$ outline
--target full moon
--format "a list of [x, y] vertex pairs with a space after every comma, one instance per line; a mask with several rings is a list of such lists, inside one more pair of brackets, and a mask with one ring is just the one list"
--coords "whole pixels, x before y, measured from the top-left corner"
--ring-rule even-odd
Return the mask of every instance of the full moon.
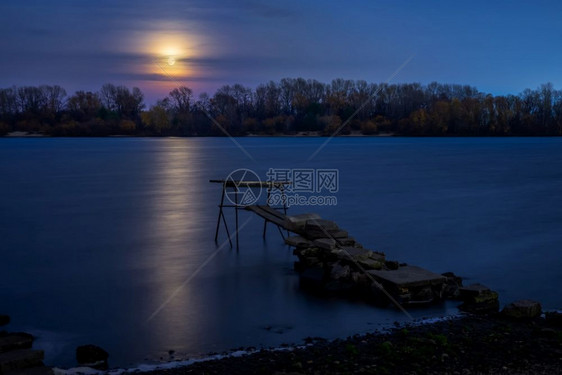
[[167, 60], [168, 65], [173, 66], [176, 62], [176, 60], [174, 56], [169, 56]]

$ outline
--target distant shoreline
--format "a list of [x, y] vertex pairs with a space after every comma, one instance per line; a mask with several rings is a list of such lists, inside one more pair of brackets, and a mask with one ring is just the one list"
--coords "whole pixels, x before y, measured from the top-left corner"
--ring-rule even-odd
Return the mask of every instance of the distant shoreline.
[[3, 136], [5, 138], [31, 138], [42, 137], [46, 137], [45, 135], [38, 133], [31, 133], [19, 131], [14, 131], [16, 132], [11, 132]]
[[[559, 138], [562, 136], [552, 135], [505, 135], [501, 136], [487, 135], [444, 135], [440, 136], [418, 135], [404, 135], [391, 133], [371, 134], [367, 135], [358, 133], [331, 135], [320, 134], [320, 132], [304, 132], [305, 134], [300, 133], [294, 134], [284, 134], [282, 133], [270, 135], [266, 134], [257, 134], [235, 135], [234, 138], [330, 138], [416, 138]], [[127, 135], [115, 134], [103, 136], [99, 135], [83, 136], [84, 135], [76, 136], [55, 136], [38, 133], [31, 133], [18, 131], [9, 133], [0, 137], [0, 139], [4, 138], [8, 139], [21, 138], [74, 138], [78, 139], [83, 138], [187, 138], [229, 138], [225, 135], [220, 136], [214, 135], [204, 135], [200, 136], [194, 135], [187, 136], [167, 135], [158, 136], [152, 135]]]
[[[321, 132], [315, 131], [311, 131], [309, 132], [299, 132], [295, 134], [275, 133], [277, 134], [257, 134], [249, 133], [239, 137], [330, 137], [330, 135], [321, 134]], [[47, 135], [40, 133], [34, 133], [19, 131], [15, 131], [6, 134], [4, 137], [9, 138], [34, 138], [41, 137], [62, 138], [55, 136]], [[341, 137], [392, 137], [397, 135], [393, 133], [367, 134], [362, 134], [359, 132], [353, 132], [349, 134], [339, 134], [334, 136]], [[104, 137], [119, 137], [142, 138], [164, 138], [170, 136], [159, 136], [127, 135], [113, 134]], [[207, 138], [209, 137], [222, 138], [226, 136], [173, 136], [180, 138]], [[95, 137], [98, 138], [101, 136], [65, 136], [72, 138], [91, 138]]]

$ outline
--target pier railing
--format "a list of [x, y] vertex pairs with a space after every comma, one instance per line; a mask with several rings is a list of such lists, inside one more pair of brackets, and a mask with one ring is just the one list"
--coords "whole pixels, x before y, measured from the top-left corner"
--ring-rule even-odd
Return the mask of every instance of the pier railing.
[[[218, 183], [222, 185], [222, 190], [215, 234], [215, 243], [218, 239], [221, 222], [222, 221], [231, 247], [233, 246], [226, 218], [224, 212], [224, 208], [233, 208], [235, 212], [235, 226], [236, 248], [239, 249], [239, 209], [249, 210], [255, 213], [264, 219], [264, 224], [263, 235], [265, 239], [268, 221], [275, 224], [284, 239], [282, 228], [287, 230], [284, 225], [284, 218], [287, 214], [287, 197], [285, 192], [286, 186], [292, 183], [288, 181], [262, 181], [223, 179], [213, 179], [208, 182], [214, 183]], [[281, 206], [272, 206], [269, 204], [271, 195], [277, 189], [281, 196]], [[267, 192], [265, 204], [259, 204], [259, 198], [261, 194], [255, 194], [254, 189], [266, 189]], [[226, 198], [229, 202], [224, 202]], [[278, 210], [283, 210], [282, 213]]]

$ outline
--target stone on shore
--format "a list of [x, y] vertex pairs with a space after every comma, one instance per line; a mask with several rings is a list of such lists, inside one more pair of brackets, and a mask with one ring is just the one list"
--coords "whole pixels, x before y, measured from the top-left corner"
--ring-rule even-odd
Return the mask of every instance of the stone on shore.
[[451, 272], [447, 272], [442, 274], [446, 279], [444, 288], [443, 293], [444, 298], [453, 299], [458, 299], [460, 296], [460, 291], [459, 289], [463, 287], [462, 278], [457, 276]]
[[382, 269], [384, 265], [382, 262], [368, 258], [366, 259], [361, 259], [357, 260], [357, 263], [366, 270], [380, 270]]
[[33, 341], [33, 336], [29, 334], [25, 333], [9, 333], [0, 337], [0, 353], [2, 353], [14, 350], [24, 349], [28, 349], [32, 347]]
[[289, 237], [285, 239], [285, 243], [290, 246], [295, 247], [307, 247], [311, 246], [311, 241], [308, 240], [300, 236], [289, 236]]
[[332, 250], [336, 248], [337, 244], [335, 240], [334, 239], [326, 238], [320, 238], [318, 239], [317, 239], [312, 242], [312, 246], [327, 250]]
[[344, 265], [339, 262], [336, 262], [332, 267], [330, 274], [330, 278], [334, 280], [338, 280], [343, 279], [348, 280], [351, 276], [351, 270], [349, 266], [348, 265]]
[[542, 312], [542, 308], [540, 303], [535, 301], [529, 300], [519, 300], [505, 306], [501, 313], [506, 317], [516, 319], [530, 319], [535, 318], [540, 316]]
[[353, 237], [345, 237], [343, 238], [337, 238], [338, 244], [341, 246], [355, 246], [357, 243]]
[[499, 310], [499, 304], [498, 293], [481, 284], [472, 284], [465, 287], [459, 288], [459, 296], [463, 303], [459, 307], [460, 310], [467, 312], [478, 314], [482, 314], [497, 313]]
[[316, 247], [307, 247], [303, 248], [299, 247], [293, 251], [293, 254], [298, 256], [299, 257], [318, 257], [322, 255], [320, 249]]
[[404, 266], [394, 270], [367, 271], [367, 273], [373, 276], [378, 281], [385, 285], [391, 285], [397, 289], [401, 289], [421, 287], [436, 285], [440, 285], [444, 282], [444, 277], [440, 275], [416, 266]]
[[44, 366], [38, 366], [38, 367], [19, 369], [6, 372], [4, 375], [53, 375], [54, 373], [52, 369], [48, 367]]
[[385, 262], [384, 254], [372, 251], [364, 248], [352, 247], [345, 246], [332, 251], [333, 255], [334, 253], [339, 259], [357, 261], [370, 259], [381, 262]]
[[[320, 291], [360, 293], [367, 299], [383, 303], [389, 302], [386, 294], [377, 290], [372, 294], [372, 284], [380, 282], [402, 303], [426, 303], [442, 299], [448, 278], [421, 268], [394, 261], [387, 261], [384, 253], [366, 249], [333, 221], [322, 219], [311, 214], [287, 217], [287, 226], [295, 229], [298, 236], [290, 236], [284, 241], [295, 248], [292, 253], [299, 258], [295, 265], [295, 270], [300, 273], [301, 286], [311, 287]], [[458, 286], [463, 284], [454, 275], [450, 279], [450, 294], [458, 293]]]
[[304, 237], [312, 240], [320, 238], [334, 237], [339, 236], [337, 237], [343, 238], [348, 236], [347, 232], [343, 233], [340, 229], [335, 222], [329, 220], [319, 219], [313, 219], [311, 220], [307, 220], [304, 229]]
[[41, 350], [21, 349], [19, 350], [14, 350], [3, 353], [0, 354], [0, 374], [3, 374], [13, 370], [24, 369], [43, 365], [44, 352]]
[[107, 361], [109, 354], [105, 350], [98, 346], [94, 345], [85, 345], [77, 347], [76, 352], [76, 356], [77, 362], [81, 365], [103, 370], [107, 369]]
[[321, 218], [318, 214], [310, 213], [301, 214], [290, 216], [286, 216], [285, 221], [286, 226], [293, 231], [298, 233], [303, 232], [305, 227], [308, 220], [321, 220]]

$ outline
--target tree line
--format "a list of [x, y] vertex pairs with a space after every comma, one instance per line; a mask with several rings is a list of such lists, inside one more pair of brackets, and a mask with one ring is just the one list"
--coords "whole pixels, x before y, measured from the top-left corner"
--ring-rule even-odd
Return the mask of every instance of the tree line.
[[495, 96], [478, 91], [474, 86], [434, 83], [375, 84], [360, 80], [335, 79], [330, 83], [322, 83], [316, 80], [299, 78], [285, 78], [277, 82], [271, 81], [253, 89], [239, 84], [226, 85], [217, 90], [213, 96], [203, 93], [196, 98], [190, 88], [184, 86], [173, 89], [166, 97], [147, 108], [141, 89], [105, 84], [98, 92], [78, 91], [69, 96], [64, 88], [57, 85], [12, 87], [0, 89], [0, 136], [15, 131], [38, 133], [54, 136], [98, 136], [121, 135], [156, 136], [221, 136], [227, 133], [235, 136], [310, 133], [328, 136], [339, 129], [339, 134], [359, 133], [369, 135], [388, 133], [409, 136], [562, 136], [562, 91], [554, 89], [551, 83], [544, 84], [534, 90], [528, 89], [517, 95]]

